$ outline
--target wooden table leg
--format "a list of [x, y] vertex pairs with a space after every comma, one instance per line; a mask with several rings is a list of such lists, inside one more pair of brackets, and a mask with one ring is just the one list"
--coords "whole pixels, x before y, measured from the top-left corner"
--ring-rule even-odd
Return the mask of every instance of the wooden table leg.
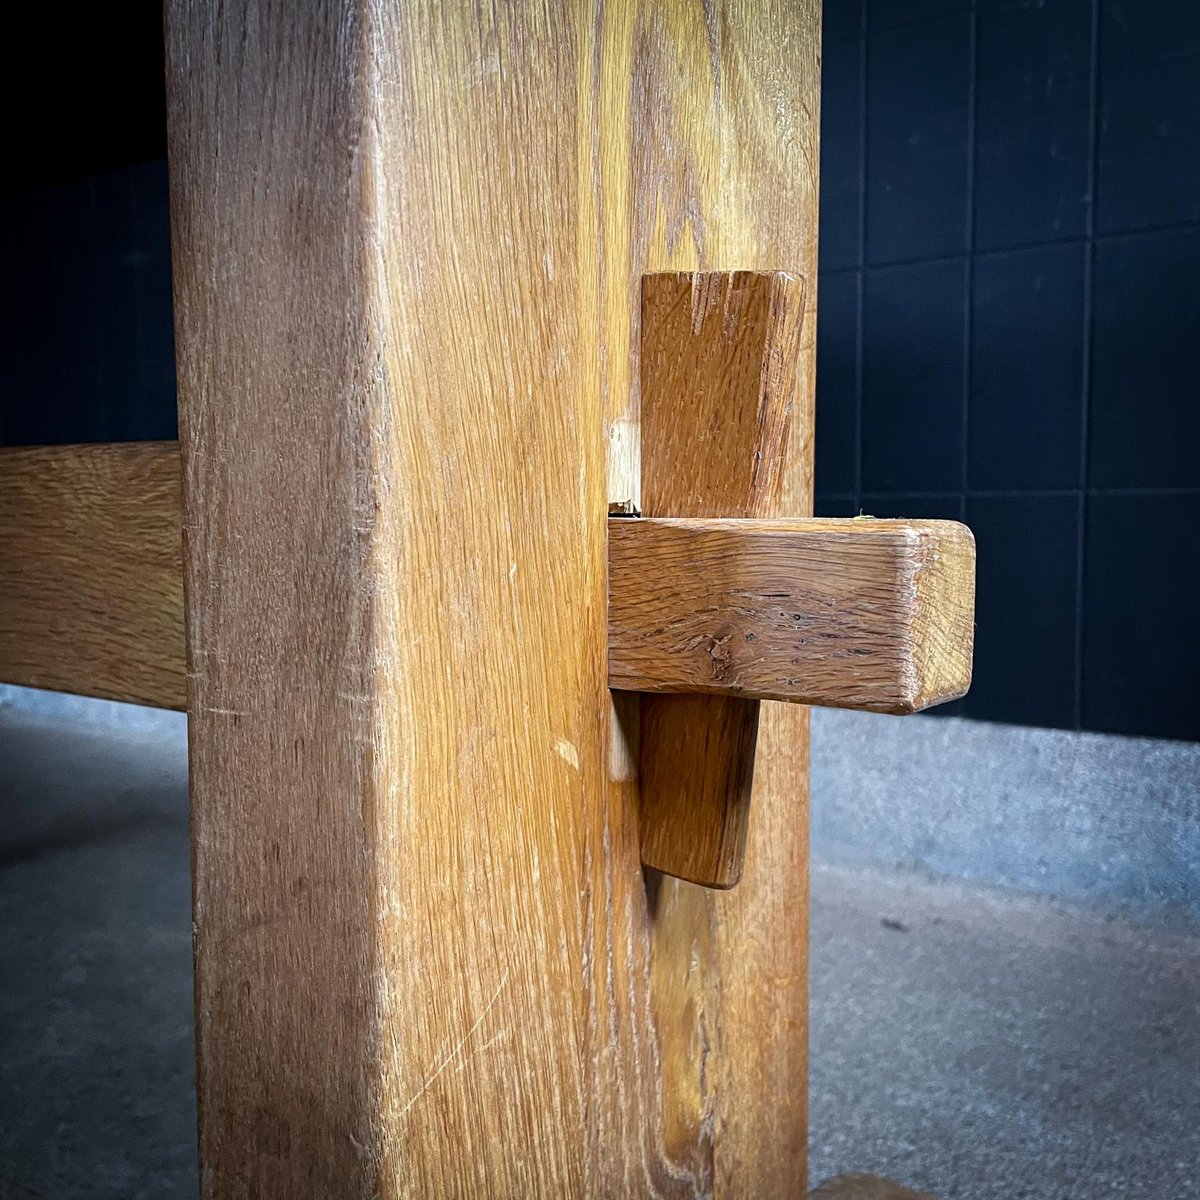
[[[654, 270], [778, 269], [815, 279], [819, 5], [813, 0], [575, 5], [168, 0], [170, 146], [187, 587], [202, 1195], [212, 1197], [798, 1196], [805, 1182], [806, 711], [765, 705], [745, 875], [727, 896], [641, 872], [635, 782], [611, 774], [605, 580], [607, 508], [636, 491], [638, 410], [632, 358], [641, 274]], [[811, 484], [812, 285], [786, 492], [800, 512]]]

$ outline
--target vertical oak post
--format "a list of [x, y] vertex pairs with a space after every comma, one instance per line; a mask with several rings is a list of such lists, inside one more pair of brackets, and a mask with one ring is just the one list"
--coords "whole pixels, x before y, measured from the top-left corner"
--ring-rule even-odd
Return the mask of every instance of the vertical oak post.
[[[649, 270], [785, 269], [811, 286], [815, 273], [819, 5], [814, 1], [525, 4], [168, 0], [171, 173], [187, 586], [202, 1194], [207, 1197], [534, 1196], [795, 1196], [804, 1188], [806, 840], [807, 733], [804, 711], [766, 706], [745, 877], [728, 896], [641, 872], [635, 782], [615, 756], [606, 664], [606, 521], [610, 502], [637, 498], [639, 417], [633, 367], [640, 275]], [[799, 513], [810, 489], [812, 299], [785, 499]]]

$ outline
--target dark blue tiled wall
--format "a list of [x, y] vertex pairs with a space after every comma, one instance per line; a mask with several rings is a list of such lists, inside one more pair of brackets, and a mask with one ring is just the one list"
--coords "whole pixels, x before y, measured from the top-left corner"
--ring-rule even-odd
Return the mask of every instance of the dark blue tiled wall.
[[971, 330], [971, 366], [967, 453], [967, 486], [974, 491], [1078, 490], [1082, 484], [1083, 375], [1085, 360], [1085, 309], [1086, 247], [1080, 242], [1036, 246], [980, 256], [973, 264]]
[[976, 675], [972, 693], [949, 710], [982, 719], [1194, 739], [1200, 732], [1200, 417], [1200, 2], [1166, 0], [826, 0], [822, 133], [821, 292], [818, 338], [817, 512], [964, 518], [975, 529], [979, 555]]
[[880, 265], [962, 253], [967, 245], [968, 157], [970, 130], [970, 43], [973, 18], [966, 12], [954, 12], [924, 21], [874, 29], [868, 36], [865, 88], [866, 218], [865, 251], [868, 264]]
[[1200, 221], [1200, 195], [1194, 183], [1200, 175], [1200, 139], [1197, 135], [1196, 114], [1200, 107], [1200, 13], [1194, 0], [1103, 0], [1099, 47], [1099, 76], [1103, 84], [1099, 97], [1098, 155], [1100, 178], [1097, 223], [1099, 233], [1106, 234]]
[[956, 491], [961, 485], [963, 465], [963, 378], [965, 367], [964, 311], [967, 280], [961, 261], [954, 258], [873, 269], [865, 277], [863, 341], [861, 490], [875, 493]]

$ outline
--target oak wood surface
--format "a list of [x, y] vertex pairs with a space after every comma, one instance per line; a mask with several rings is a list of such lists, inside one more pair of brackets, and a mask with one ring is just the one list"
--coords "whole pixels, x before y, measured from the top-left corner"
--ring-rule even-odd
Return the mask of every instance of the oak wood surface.
[[[814, 2], [529, 5], [172, 3], [168, 5], [170, 149], [186, 528], [202, 1191], [205, 1196], [796, 1196], [804, 1190], [805, 849], [806, 724], [796, 707], [770, 725], [744, 885], [732, 902], [641, 870], [634, 773], [616, 766], [605, 648], [607, 511], [636, 476], [639, 418], [632, 368], [643, 270], [781, 266], [814, 278], [819, 11]], [[804, 504], [809, 480], [803, 452], [779, 487]], [[801, 398], [808, 405], [812, 311], [806, 312]]]
[[[783, 481], [799, 385], [806, 281], [782, 270], [651, 274], [642, 279], [640, 362], [642, 512], [651, 517], [758, 517], [782, 515]], [[646, 696], [641, 699], [640, 803], [643, 862], [668, 874], [717, 888], [736, 885], [742, 873], [759, 715], [757, 698], [694, 696]], [[794, 449], [799, 456], [811, 451], [802, 443]]]
[[798, 381], [806, 283], [787, 272], [718, 271], [649, 274], [643, 277], [640, 345], [642, 513], [654, 517], [778, 517]]
[[974, 541], [967, 527], [952, 521], [857, 520], [612, 520], [609, 525], [609, 680], [613, 687], [639, 691], [729, 694], [900, 714], [913, 712], [963, 696], [970, 683], [974, 601]]
[[[650, 966], [664, 1076], [663, 1129], [674, 1162], [690, 1165], [694, 1192], [726, 1197], [799, 1195], [805, 1187], [807, 979], [807, 835], [808, 719], [803, 705], [763, 705], [743, 878], [737, 890], [721, 893], [653, 874]], [[810, 0], [761, 0], [753, 6], [719, 2], [705, 6], [669, 0], [639, 8], [634, 24], [633, 184], [634, 212], [629, 307], [637, 314], [642, 272], [784, 270], [804, 284], [804, 304], [790, 440], [778, 494], [783, 513], [811, 513], [819, 97], [819, 5]], [[637, 491], [628, 480], [641, 475], [627, 448], [640, 444], [639, 388], [622, 389], [614, 371], [608, 395], [615, 398], [609, 500]], [[619, 254], [623, 239], [609, 235], [605, 244]]]
[[743, 874], [752, 798], [760, 708], [758, 700], [719, 704], [728, 697], [695, 693], [670, 697], [672, 704], [661, 703], [666, 697], [643, 695], [639, 697], [642, 756], [639, 776], [642, 795], [641, 854], [644, 865], [681, 880], [708, 888], [728, 889], [738, 884]]
[[0, 449], [0, 681], [176, 709], [186, 706], [179, 455], [176, 443], [99, 444]]

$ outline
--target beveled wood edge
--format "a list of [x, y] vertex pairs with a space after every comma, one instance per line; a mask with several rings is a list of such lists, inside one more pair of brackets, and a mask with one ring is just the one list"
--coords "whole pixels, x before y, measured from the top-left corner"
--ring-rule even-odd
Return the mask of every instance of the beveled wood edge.
[[[889, 518], [638, 518], [610, 517], [610, 601], [609, 684], [614, 690], [655, 694], [706, 694], [910, 715], [959, 698], [970, 688], [973, 652], [975, 541], [968, 527], [956, 521]], [[688, 620], [692, 644], [710, 626], [735, 644], [769, 635], [759, 643], [783, 652], [778, 629], [749, 628], [758, 619], [743, 606], [715, 611], [709, 571], [698, 564], [691, 580], [647, 580], [637, 575], [656, 571], [653, 555], [638, 562], [639, 532], [654, 538], [660, 551], [665, 538], [716, 537], [727, 560], [719, 569], [724, 579], [731, 569], [743, 573], [735, 589], [753, 592], [753, 546], [764, 547], [768, 537], [778, 553], [787, 554], [793, 538], [798, 568], [807, 571], [811, 587], [832, 589], [814, 620], [829, 612], [829, 628], [805, 629], [806, 639], [820, 638], [827, 657], [817, 679], [809, 669], [763, 687], [757, 670], [750, 680], [737, 672], [710, 675], [685, 664], [678, 648], [669, 645], [671, 629]], [[863, 554], [878, 551], [878, 573], [891, 594], [859, 617], [854, 638], [848, 638], [834, 600], [839, 575], [860, 568]], [[622, 625], [636, 603], [624, 589], [671, 587], [680, 584], [679, 602], [694, 611], [640, 614], [633, 629]], [[861, 659], [877, 649], [876, 662], [887, 652], [887, 678], [865, 678]], [[747, 542], [744, 554], [730, 548], [741, 537]]]

